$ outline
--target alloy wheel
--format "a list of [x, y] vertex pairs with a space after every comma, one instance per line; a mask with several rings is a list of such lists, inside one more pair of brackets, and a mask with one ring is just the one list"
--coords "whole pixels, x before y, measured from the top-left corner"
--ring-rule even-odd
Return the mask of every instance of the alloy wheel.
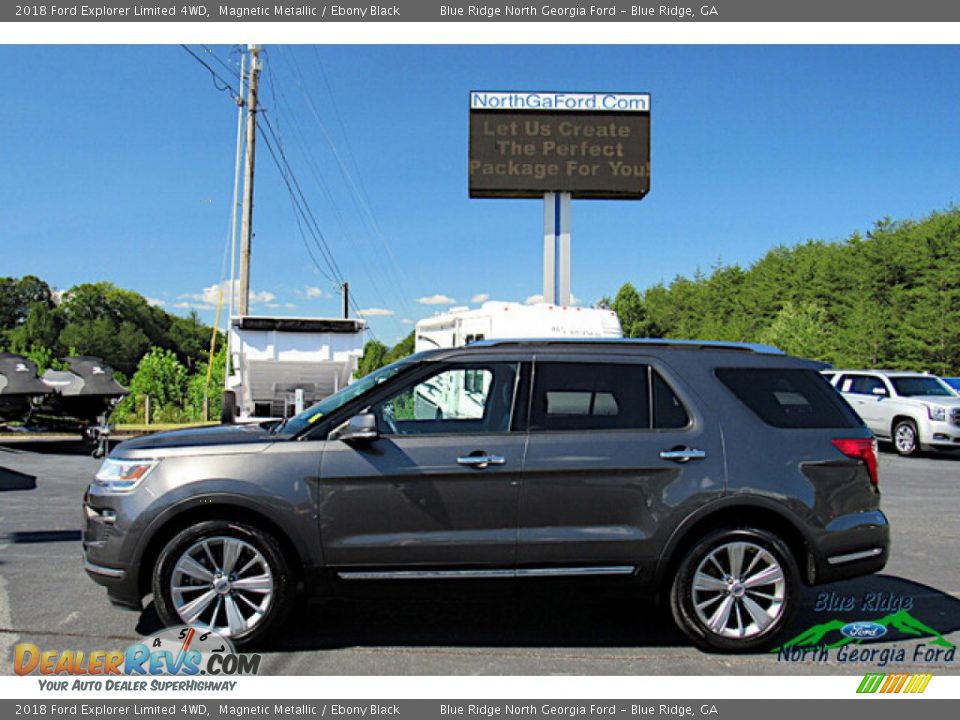
[[717, 546], [702, 559], [694, 572], [691, 583], [693, 609], [704, 628], [721, 637], [735, 639], [748, 639], [760, 635], [779, 619], [783, 612], [786, 594], [786, 577], [783, 569], [773, 554], [760, 545], [746, 541], [736, 541]]
[[267, 613], [274, 596], [274, 576], [264, 555], [250, 543], [236, 537], [215, 536], [200, 539], [189, 546], [179, 557], [171, 570], [170, 590], [174, 608], [184, 624], [208, 628], [225, 637], [234, 637], [253, 629]]
[[904, 455], [908, 455], [914, 452], [916, 448], [916, 433], [913, 427], [908, 423], [904, 422], [899, 424], [896, 429], [894, 440], [897, 451]]

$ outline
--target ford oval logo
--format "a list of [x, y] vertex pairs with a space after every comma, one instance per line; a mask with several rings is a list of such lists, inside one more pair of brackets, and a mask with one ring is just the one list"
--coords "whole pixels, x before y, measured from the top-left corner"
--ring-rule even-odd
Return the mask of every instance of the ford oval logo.
[[859, 639], [875, 639], [884, 636], [887, 632], [887, 628], [880, 624], [874, 622], [864, 621], [860, 621], [847, 624], [841, 628], [841, 633], [848, 638]]

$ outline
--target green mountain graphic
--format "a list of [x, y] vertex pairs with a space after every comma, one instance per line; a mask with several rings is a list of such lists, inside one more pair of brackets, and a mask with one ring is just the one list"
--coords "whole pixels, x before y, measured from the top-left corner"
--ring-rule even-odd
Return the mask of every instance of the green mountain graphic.
[[[782, 649], [824, 646], [828, 648], [837, 648], [850, 643], [860, 644], [864, 640], [846, 637], [840, 632], [843, 627], [854, 621], [833, 619], [809, 628], [783, 644], [782, 648], [776, 648], [771, 652], [778, 652]], [[869, 621], [909, 636], [920, 637], [931, 636], [935, 638], [930, 643], [947, 649], [954, 648], [954, 644], [944, 638], [942, 634], [914, 617], [908, 611], [903, 610]], [[839, 634], [840, 638], [828, 643], [828, 637], [833, 633]]]

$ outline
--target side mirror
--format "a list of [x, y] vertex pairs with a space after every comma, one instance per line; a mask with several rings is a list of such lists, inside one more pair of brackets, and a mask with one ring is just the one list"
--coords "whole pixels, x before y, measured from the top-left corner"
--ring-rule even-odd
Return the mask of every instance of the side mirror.
[[880, 387], [875, 387], [872, 391], [873, 395], [881, 397], [888, 397], [888, 392], [886, 388]]
[[354, 416], [333, 430], [328, 436], [328, 440], [340, 440], [349, 444], [370, 442], [380, 437], [375, 416], [371, 413], [365, 413]]

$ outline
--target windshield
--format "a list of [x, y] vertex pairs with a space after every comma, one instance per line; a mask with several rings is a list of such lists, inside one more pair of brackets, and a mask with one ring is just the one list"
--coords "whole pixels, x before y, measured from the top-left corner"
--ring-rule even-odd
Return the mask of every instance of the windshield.
[[951, 397], [956, 395], [944, 383], [937, 378], [933, 377], [894, 377], [891, 381], [898, 395], [907, 397], [916, 396], [940, 396]]
[[313, 405], [284, 423], [278, 428], [278, 432], [283, 435], [295, 435], [357, 398], [416, 363], [412, 356], [381, 368], [360, 379], [355, 381], [336, 393]]

